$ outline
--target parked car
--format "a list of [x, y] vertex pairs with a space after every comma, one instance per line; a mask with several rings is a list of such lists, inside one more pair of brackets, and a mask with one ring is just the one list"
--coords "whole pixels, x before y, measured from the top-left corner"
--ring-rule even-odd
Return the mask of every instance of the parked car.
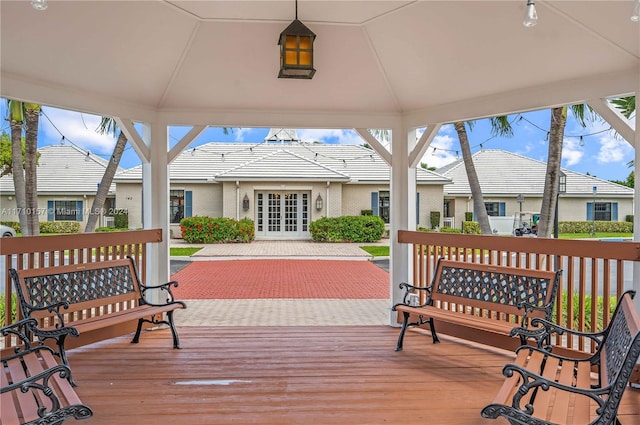
[[3, 237], [14, 237], [17, 235], [16, 234], [15, 230], [11, 227], [4, 225], [0, 225], [0, 235]]

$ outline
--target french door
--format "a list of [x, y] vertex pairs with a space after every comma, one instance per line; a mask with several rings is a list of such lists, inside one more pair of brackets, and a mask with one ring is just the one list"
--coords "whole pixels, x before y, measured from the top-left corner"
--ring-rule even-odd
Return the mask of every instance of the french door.
[[296, 191], [277, 191], [275, 192], [258, 192], [256, 202], [256, 237], [263, 239], [307, 239], [310, 237], [308, 229], [309, 219], [309, 193]]

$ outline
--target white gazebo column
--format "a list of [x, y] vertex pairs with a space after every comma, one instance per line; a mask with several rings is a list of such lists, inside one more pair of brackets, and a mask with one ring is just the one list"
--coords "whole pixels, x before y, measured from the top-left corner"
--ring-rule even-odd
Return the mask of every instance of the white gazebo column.
[[[637, 175], [640, 168], [640, 113], [638, 113], [638, 96], [640, 93], [640, 69], [638, 75], [637, 87], [635, 92], [636, 100], [635, 125], [634, 144], [635, 149], [634, 162], [634, 174]], [[640, 184], [636, 184], [634, 187], [634, 206], [633, 211], [634, 217], [633, 222], [634, 226], [634, 242], [640, 242]], [[633, 288], [636, 292], [636, 296], [634, 300], [635, 305], [638, 311], [640, 311], [640, 261], [635, 261], [633, 264]]]
[[149, 284], [158, 284], [168, 282], [170, 274], [169, 263], [169, 181], [168, 128], [167, 124], [154, 122], [150, 125], [143, 124], [142, 137], [145, 144], [149, 149], [149, 155], [150, 161], [142, 163], [143, 177], [142, 189], [143, 209], [143, 228], [147, 229], [156, 228], [162, 229], [163, 241], [157, 244], [151, 244], [148, 255], [146, 275]]
[[[394, 128], [392, 132], [392, 144], [390, 188], [390, 282], [391, 306], [402, 301], [403, 291], [398, 287], [401, 282], [411, 282], [412, 270], [412, 264], [410, 256], [410, 245], [398, 243], [398, 230], [416, 230], [416, 167], [410, 167], [409, 153], [416, 141], [416, 129], [408, 130], [404, 128]], [[397, 326], [397, 313], [390, 310], [390, 325]]]

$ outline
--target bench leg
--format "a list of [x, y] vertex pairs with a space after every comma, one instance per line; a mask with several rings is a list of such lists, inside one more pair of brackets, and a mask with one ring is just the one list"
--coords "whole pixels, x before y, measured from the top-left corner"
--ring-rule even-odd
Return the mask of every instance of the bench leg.
[[[66, 353], [64, 346], [64, 342], [66, 338], [66, 335], [62, 335], [56, 339], [56, 344], [58, 348], [58, 354], [63, 364], [70, 368], [69, 362]], [[69, 369], [68, 373], [67, 378], [70, 384], [74, 387], [78, 386], [73, 379], [72, 371]]]
[[179, 349], [181, 348], [179, 344], [179, 339], [176, 328], [174, 323], [173, 314], [174, 310], [170, 310], [172, 311], [167, 312], [167, 318], [172, 334], [173, 340], [173, 344], [174, 348]]
[[136, 332], [131, 342], [132, 343], [137, 343], [139, 342], [139, 338], [140, 336], [143, 323], [147, 321], [146, 320], [142, 318], [140, 319], [139, 319], [137, 327]]
[[435, 328], [434, 320], [435, 319], [431, 318], [428, 320], [432, 336], [433, 344], [440, 343], [440, 341], [437, 335]]
[[403, 312], [403, 321], [402, 325], [395, 350], [396, 351], [401, 351], [403, 348], [403, 340], [408, 326], [408, 322], [410, 315], [408, 312]]

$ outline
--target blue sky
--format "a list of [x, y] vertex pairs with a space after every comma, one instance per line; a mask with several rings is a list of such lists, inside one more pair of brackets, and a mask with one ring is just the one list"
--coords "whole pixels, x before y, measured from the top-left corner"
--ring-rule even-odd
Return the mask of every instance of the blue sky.
[[[608, 124], [597, 119], [582, 128], [570, 114], [566, 128], [562, 160], [563, 168], [593, 175], [606, 180], [625, 180], [631, 171], [627, 164], [635, 158], [631, 145], [611, 131]], [[549, 109], [510, 116], [515, 134], [512, 138], [492, 137], [488, 120], [478, 120], [469, 134], [470, 144], [473, 152], [483, 149], [502, 149], [541, 161], [546, 161], [548, 145], [546, 138], [549, 126], [550, 114]], [[101, 117], [44, 106], [39, 129], [39, 147], [63, 143], [72, 143], [106, 159], [110, 157], [115, 141], [114, 137], [95, 132]], [[452, 125], [444, 125], [421, 161], [429, 166], [442, 167], [461, 156], [457, 135]], [[269, 128], [240, 128], [225, 136], [221, 128], [208, 128], [190, 147], [211, 142], [236, 142], [261, 143], [268, 133]], [[363, 142], [353, 130], [297, 129], [299, 136], [303, 141], [329, 143], [362, 144]], [[132, 148], [128, 145], [120, 165], [125, 168], [139, 165], [140, 161]], [[170, 132], [170, 143], [175, 144], [189, 129], [173, 128]], [[11, 132], [6, 118], [7, 112], [6, 102], [3, 98], [1, 110], [2, 131]]]

